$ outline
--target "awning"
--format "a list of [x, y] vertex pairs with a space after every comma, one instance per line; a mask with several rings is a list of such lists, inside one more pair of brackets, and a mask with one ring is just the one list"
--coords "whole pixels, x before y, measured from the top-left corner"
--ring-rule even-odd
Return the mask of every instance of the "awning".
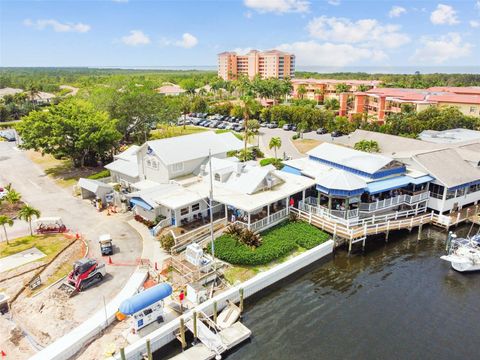
[[367, 184], [367, 192], [371, 194], [381, 193], [382, 192], [400, 188], [407, 185], [411, 183], [412, 178], [408, 176], [402, 176], [379, 181], [371, 182]]
[[416, 178], [411, 178], [411, 179], [410, 183], [416, 185], [422, 184], [427, 182], [435, 180], [434, 179], [434, 178], [428, 175], [427, 175]]
[[149, 211], [153, 209], [153, 207], [151, 206], [142, 199], [137, 197], [135, 197], [130, 199], [130, 203], [134, 205], [142, 207], [144, 209]]

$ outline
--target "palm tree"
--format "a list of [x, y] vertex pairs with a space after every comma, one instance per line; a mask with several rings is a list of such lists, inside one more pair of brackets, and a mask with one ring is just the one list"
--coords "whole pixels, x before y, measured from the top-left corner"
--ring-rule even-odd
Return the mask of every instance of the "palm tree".
[[275, 155], [275, 159], [277, 159], [277, 149], [281, 147], [282, 143], [280, 137], [272, 137], [270, 140], [269, 145], [269, 149], [275, 148], [274, 149]]
[[13, 226], [13, 222], [14, 223], [12, 219], [5, 215], [0, 215], [0, 225], [4, 226], [3, 227], [4, 232], [6, 240], [7, 245], [9, 245], [7, 233], [6, 229], [6, 225]]
[[297, 94], [301, 100], [302, 99], [303, 99], [305, 94], [307, 93], [307, 90], [305, 86], [304, 85], [300, 85], [297, 90]]
[[31, 235], [33, 235], [32, 224], [31, 224], [33, 217], [39, 218], [41, 214], [40, 211], [28, 205], [25, 205], [19, 210], [18, 215], [19, 219], [26, 220], [29, 224]]
[[12, 205], [18, 202], [21, 198], [21, 194], [16, 191], [12, 189], [11, 190], [10, 189], [5, 197], [5, 200], [10, 204]]
[[28, 87], [28, 95], [34, 107], [35, 107], [35, 99], [38, 95], [40, 92], [36, 84], [30, 84]]

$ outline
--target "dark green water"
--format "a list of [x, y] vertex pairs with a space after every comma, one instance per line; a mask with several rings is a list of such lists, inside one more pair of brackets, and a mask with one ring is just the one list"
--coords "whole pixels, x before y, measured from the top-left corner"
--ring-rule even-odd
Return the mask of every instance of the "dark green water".
[[[464, 275], [451, 270], [449, 264], [438, 258], [444, 253], [446, 233], [432, 229], [424, 232], [425, 237], [429, 232], [430, 238], [416, 242], [416, 232], [402, 232], [391, 237], [387, 244], [380, 239], [368, 241], [365, 253], [358, 253], [349, 257], [345, 251], [338, 250], [332, 260], [313, 267], [306, 273], [261, 296], [247, 301], [243, 322], [253, 333], [252, 339], [233, 350], [227, 356], [228, 360], [245, 359], [465, 359], [480, 359], [480, 273]], [[176, 343], [155, 357], [159, 359], [178, 352], [179, 344]]]

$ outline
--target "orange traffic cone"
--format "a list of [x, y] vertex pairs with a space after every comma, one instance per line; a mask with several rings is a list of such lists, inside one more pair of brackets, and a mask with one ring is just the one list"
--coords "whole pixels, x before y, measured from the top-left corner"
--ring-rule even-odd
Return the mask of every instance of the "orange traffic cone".
[[108, 259], [108, 264], [113, 264], [113, 263], [110, 255]]

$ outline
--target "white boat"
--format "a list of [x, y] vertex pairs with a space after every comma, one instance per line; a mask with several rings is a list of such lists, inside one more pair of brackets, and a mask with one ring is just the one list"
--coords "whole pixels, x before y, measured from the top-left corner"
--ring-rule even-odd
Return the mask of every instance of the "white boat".
[[480, 234], [470, 238], [463, 238], [457, 239], [455, 235], [450, 233], [447, 242], [447, 255], [441, 256], [442, 259], [451, 263], [452, 268], [460, 272], [465, 272], [480, 271]]
[[238, 319], [240, 315], [240, 309], [238, 306], [231, 302], [229, 302], [228, 306], [219, 314], [216, 321], [216, 325], [221, 329], [226, 329], [233, 325]]

